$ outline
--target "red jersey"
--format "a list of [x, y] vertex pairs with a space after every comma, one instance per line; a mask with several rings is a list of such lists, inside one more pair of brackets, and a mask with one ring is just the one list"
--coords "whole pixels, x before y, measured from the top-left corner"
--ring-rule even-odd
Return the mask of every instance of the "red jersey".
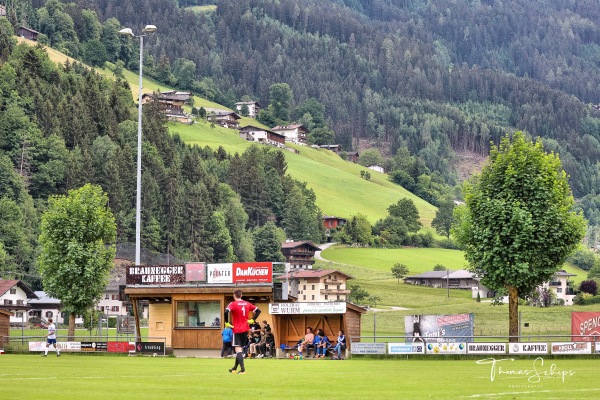
[[233, 333], [241, 333], [249, 331], [248, 324], [248, 319], [252, 318], [253, 312], [257, 307], [251, 303], [243, 300], [237, 300], [230, 303], [227, 308], [230, 312], [230, 321], [233, 325]]

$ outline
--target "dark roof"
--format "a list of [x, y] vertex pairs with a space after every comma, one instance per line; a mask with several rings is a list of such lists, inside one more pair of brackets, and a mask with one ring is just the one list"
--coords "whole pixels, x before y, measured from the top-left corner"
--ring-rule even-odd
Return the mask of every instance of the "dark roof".
[[22, 289], [26, 294], [27, 298], [33, 299], [38, 298], [34, 292], [31, 288], [21, 281], [13, 279], [7, 280], [0, 279], [0, 295], [4, 294], [16, 285]]
[[575, 274], [569, 273], [564, 270], [560, 270], [555, 273], [554, 276], [578, 276]]
[[315, 251], [320, 251], [321, 249], [315, 245], [312, 241], [295, 241], [293, 242], [284, 242], [281, 247], [283, 249], [292, 249], [306, 244], [307, 245], [315, 249]]
[[21, 29], [37, 34], [40, 34], [40, 32], [33, 30], [33, 29], [22, 26], [21, 25], [18, 29], [18, 30]]

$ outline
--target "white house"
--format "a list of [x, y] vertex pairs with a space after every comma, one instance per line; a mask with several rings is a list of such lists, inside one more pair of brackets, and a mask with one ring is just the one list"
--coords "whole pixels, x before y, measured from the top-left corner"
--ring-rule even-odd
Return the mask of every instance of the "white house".
[[121, 300], [120, 291], [120, 286], [124, 286], [126, 283], [126, 266], [130, 263], [125, 260], [115, 260], [115, 265], [110, 273], [109, 280], [103, 294], [96, 307], [98, 311], [110, 316], [121, 316], [128, 315], [128, 304], [127, 304]]
[[37, 317], [46, 320], [49, 318], [53, 318], [53, 320], [57, 325], [68, 324], [68, 316], [65, 322], [65, 316], [61, 312], [62, 308], [62, 304], [60, 300], [49, 296], [43, 291], [36, 291], [35, 293], [37, 297], [28, 301], [31, 308], [29, 312], [29, 317]]
[[347, 287], [347, 280], [353, 277], [336, 270], [296, 270], [280, 277], [280, 279], [289, 281], [289, 294], [297, 299], [301, 302], [319, 302], [346, 301], [350, 291]]
[[285, 126], [276, 126], [271, 129], [272, 131], [284, 136], [287, 143], [288, 142], [292, 142], [292, 143], [305, 145], [307, 140], [306, 136], [308, 132], [304, 126], [299, 124], [292, 124]]
[[5, 280], [0, 278], [0, 309], [13, 313], [10, 317], [10, 325], [14, 325], [19, 326], [27, 324], [28, 316], [28, 311], [32, 308], [28, 303], [29, 299], [35, 299], [37, 297], [33, 290], [21, 280], [11, 279]]
[[544, 283], [540, 288], [550, 290], [555, 293], [557, 299], [563, 299], [565, 305], [573, 305], [573, 299], [575, 295], [571, 282], [569, 280], [570, 277], [576, 276], [576, 274], [572, 274], [565, 271], [564, 269], [560, 271], [556, 272], [552, 279], [548, 282]]
[[366, 168], [368, 168], [377, 172], [384, 173], [384, 168], [382, 166], [378, 165], [371, 165]]
[[235, 106], [239, 114], [243, 114], [242, 111], [245, 105], [247, 107], [248, 111], [248, 117], [252, 118], [256, 118], [256, 117], [259, 112], [261, 108], [260, 104], [258, 102], [254, 101], [251, 101], [247, 102], [239, 102], [235, 103]]
[[269, 145], [281, 148], [285, 147], [285, 137], [282, 135], [266, 129], [261, 128], [251, 125], [247, 125], [239, 129], [240, 135], [243, 138], [247, 140], [267, 145]]

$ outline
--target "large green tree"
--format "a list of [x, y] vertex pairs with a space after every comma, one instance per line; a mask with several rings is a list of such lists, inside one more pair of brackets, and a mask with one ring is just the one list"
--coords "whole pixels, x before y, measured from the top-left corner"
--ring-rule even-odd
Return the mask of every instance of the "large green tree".
[[431, 226], [435, 228], [437, 233], [446, 236], [449, 240], [453, 221], [453, 213], [455, 206], [453, 199], [445, 199], [440, 205], [433, 220], [432, 221]]
[[99, 186], [87, 184], [81, 188], [69, 191], [68, 195], [50, 197], [47, 211], [43, 214], [39, 240], [41, 247], [41, 253], [39, 257], [39, 266], [44, 288], [49, 295], [60, 299], [70, 314], [68, 336], [73, 337], [75, 326], [75, 316], [83, 314], [87, 310], [100, 298], [108, 281], [108, 276], [114, 262], [116, 229], [114, 217], [108, 206], [108, 198]]
[[454, 232], [460, 243], [464, 246], [465, 256], [470, 264], [469, 269], [482, 278], [482, 284], [493, 289], [507, 289], [509, 296], [509, 335], [511, 341], [518, 341], [518, 295], [525, 295], [552, 277], [584, 235], [586, 223], [583, 217], [574, 211], [574, 200], [558, 155], [545, 153], [540, 140], [533, 142], [527, 139], [522, 132], [516, 132], [512, 138], [505, 136], [498, 147], [492, 149], [489, 163], [466, 186], [466, 208], [456, 215], [461, 215]]

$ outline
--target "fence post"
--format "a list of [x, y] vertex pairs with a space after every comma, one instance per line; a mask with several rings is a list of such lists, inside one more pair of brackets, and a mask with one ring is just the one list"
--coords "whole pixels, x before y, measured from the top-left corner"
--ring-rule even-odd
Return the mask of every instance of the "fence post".
[[373, 315], [374, 316], [374, 320], [373, 324], [374, 328], [373, 341], [376, 342], [376, 312], [374, 312]]
[[520, 340], [521, 335], [522, 319], [522, 311], [519, 311], [518, 316], [518, 322], [519, 326], [518, 327], [518, 332], [519, 342]]

